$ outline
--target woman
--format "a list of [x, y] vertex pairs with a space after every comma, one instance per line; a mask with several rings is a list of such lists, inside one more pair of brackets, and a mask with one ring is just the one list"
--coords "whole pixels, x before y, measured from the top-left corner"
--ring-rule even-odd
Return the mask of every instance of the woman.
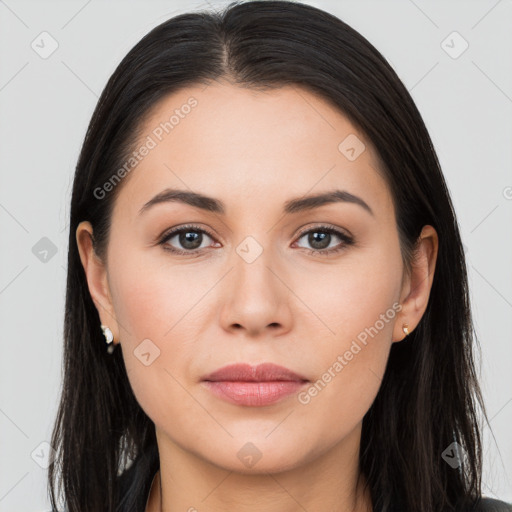
[[56, 480], [60, 477], [67, 512], [85, 511], [264, 510], [415, 511], [512, 510], [506, 503], [481, 498], [481, 445], [478, 411], [485, 415], [474, 366], [473, 333], [463, 249], [453, 208], [430, 137], [408, 92], [382, 56], [360, 34], [332, 15], [298, 2], [260, 1], [230, 5], [223, 13], [180, 14], [152, 30], [129, 52], [111, 77], [94, 112], [76, 169], [71, 206], [64, 356], [64, 388], [52, 440], [59, 454], [48, 475], [53, 509], [57, 508]]

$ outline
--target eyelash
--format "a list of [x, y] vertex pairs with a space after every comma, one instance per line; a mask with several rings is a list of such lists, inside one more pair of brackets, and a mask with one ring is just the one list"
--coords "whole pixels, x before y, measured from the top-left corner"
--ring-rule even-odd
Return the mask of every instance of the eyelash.
[[[342, 241], [339, 245], [334, 248], [321, 250], [313, 249], [305, 249], [311, 255], [320, 255], [324, 256], [339, 252], [346, 247], [354, 244], [354, 238], [335, 228], [327, 225], [320, 225], [300, 232], [296, 240], [300, 240], [305, 235], [311, 232], [320, 232], [333, 234], [339, 237]], [[194, 255], [199, 256], [206, 248], [189, 251], [182, 250], [165, 246], [166, 243], [177, 234], [191, 231], [196, 232], [205, 233], [211, 238], [215, 240], [214, 235], [204, 228], [200, 228], [196, 225], [185, 225], [165, 233], [160, 239], [158, 244], [163, 246], [163, 249], [174, 254], [190, 256]]]

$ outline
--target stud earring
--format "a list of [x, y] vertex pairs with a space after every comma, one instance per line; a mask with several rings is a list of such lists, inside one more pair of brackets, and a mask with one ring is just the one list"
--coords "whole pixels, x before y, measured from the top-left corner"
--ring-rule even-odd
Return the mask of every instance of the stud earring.
[[116, 345], [112, 343], [114, 339], [113, 333], [109, 327], [102, 325], [101, 324], [101, 329], [102, 329], [105, 340], [108, 346], [106, 351], [111, 355], [114, 350], [115, 346]]
[[405, 323], [402, 328], [404, 333], [405, 333], [405, 337], [406, 337], [410, 334], [408, 326], [409, 325]]

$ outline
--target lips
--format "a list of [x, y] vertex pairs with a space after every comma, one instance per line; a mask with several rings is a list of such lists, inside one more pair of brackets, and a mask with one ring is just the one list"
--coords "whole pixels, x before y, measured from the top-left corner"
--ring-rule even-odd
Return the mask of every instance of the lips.
[[270, 405], [283, 399], [288, 396], [301, 390], [309, 381], [304, 377], [284, 367], [270, 363], [264, 363], [257, 366], [252, 366], [248, 364], [235, 364], [224, 367], [204, 377], [202, 383], [212, 394], [221, 399], [240, 406], [263, 406]]
[[271, 363], [264, 363], [256, 366], [252, 366], [248, 364], [235, 364], [226, 366], [204, 377], [202, 380], [215, 382], [222, 381], [227, 381], [234, 382], [238, 381], [249, 382], [289, 381], [307, 381], [308, 379], [284, 367]]

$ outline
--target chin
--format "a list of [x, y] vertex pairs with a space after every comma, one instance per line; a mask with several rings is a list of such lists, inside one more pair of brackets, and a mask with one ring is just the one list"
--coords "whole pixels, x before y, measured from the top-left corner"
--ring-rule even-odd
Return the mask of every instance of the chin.
[[212, 443], [209, 448], [215, 444], [216, 450], [213, 454], [209, 449], [209, 453], [198, 454], [217, 467], [240, 474], [263, 475], [270, 473], [274, 474], [294, 469], [304, 463], [304, 458], [297, 448], [305, 445], [304, 441], [299, 438], [295, 439], [288, 437], [288, 445], [284, 444], [277, 437], [273, 440], [266, 438], [267, 432], [257, 437], [244, 436], [245, 441], [239, 441], [236, 437], [225, 443]]

